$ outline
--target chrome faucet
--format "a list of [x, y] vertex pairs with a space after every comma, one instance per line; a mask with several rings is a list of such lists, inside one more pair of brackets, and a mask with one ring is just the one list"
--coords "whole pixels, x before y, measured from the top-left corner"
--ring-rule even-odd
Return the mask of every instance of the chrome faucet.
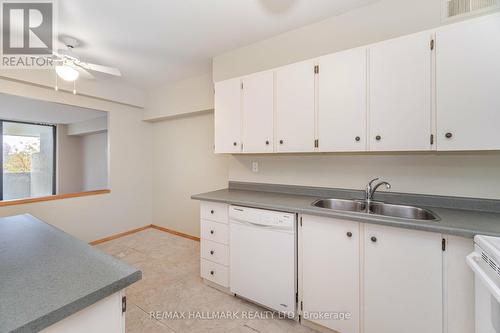
[[376, 179], [371, 180], [366, 187], [365, 196], [365, 200], [369, 202], [373, 200], [373, 197], [375, 193], [379, 187], [385, 185], [386, 189], [390, 189], [391, 188], [391, 184], [385, 181], [380, 182], [375, 185], [372, 184], [380, 179], [378, 178], [374, 178]]

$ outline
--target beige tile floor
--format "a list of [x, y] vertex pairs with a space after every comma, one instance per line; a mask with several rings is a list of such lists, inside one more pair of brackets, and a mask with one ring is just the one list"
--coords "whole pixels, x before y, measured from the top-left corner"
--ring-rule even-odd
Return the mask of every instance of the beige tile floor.
[[[221, 292], [204, 284], [199, 276], [199, 242], [190, 240], [152, 229], [148, 229], [138, 233], [104, 243], [95, 247], [142, 270], [143, 274], [143, 279], [126, 289], [128, 304], [126, 323], [126, 333], [137, 333], [208, 332], [260, 332], [264, 333], [295, 332], [314, 332], [291, 320], [285, 319], [261, 319], [243, 318], [243, 312], [250, 315], [261, 313], [264, 309], [245, 301]], [[205, 313], [210, 312], [237, 312], [237, 319], [230, 320], [224, 319], [175, 319], [166, 317], [157, 319], [151, 318], [150, 312], [170, 313], [176, 311], [180, 315], [183, 311], [187, 316], [198, 311]]]

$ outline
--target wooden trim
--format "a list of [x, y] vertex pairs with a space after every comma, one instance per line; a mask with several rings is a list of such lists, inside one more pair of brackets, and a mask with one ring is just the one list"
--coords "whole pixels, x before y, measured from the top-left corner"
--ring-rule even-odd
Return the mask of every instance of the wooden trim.
[[200, 238], [166, 228], [151, 224], [146, 226], [135, 229], [107, 237], [90, 242], [89, 245], [96, 245], [113, 240], [126, 236], [151, 228], [157, 230], [185, 238], [195, 241], [200, 241]]
[[10, 200], [0, 201], [0, 207], [7, 206], [19, 205], [33, 203], [49, 201], [60, 200], [79, 197], [91, 196], [96, 195], [107, 194], [111, 193], [111, 189], [105, 189], [103, 190], [98, 190], [82, 192], [65, 194], [54, 195], [42, 197], [22, 199]]
[[193, 236], [180, 232], [176, 231], [163, 227], [151, 224], [151, 228], [165, 232], [178, 236], [189, 239], [195, 241], [200, 241], [200, 238], [198, 237]]
[[147, 229], [151, 228], [151, 224], [146, 226], [142, 227], [124, 232], [107, 237], [90, 242], [89, 245], [93, 245], [92, 246], [96, 245], [113, 240], [119, 238], [133, 234]]

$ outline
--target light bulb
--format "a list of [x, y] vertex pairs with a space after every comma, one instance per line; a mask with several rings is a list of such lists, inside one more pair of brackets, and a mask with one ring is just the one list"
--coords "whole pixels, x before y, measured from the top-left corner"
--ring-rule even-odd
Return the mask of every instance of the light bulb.
[[55, 67], [56, 72], [59, 77], [64, 80], [69, 82], [73, 82], [78, 79], [79, 75], [79, 72], [75, 69], [74, 68], [67, 65], [60, 65]]

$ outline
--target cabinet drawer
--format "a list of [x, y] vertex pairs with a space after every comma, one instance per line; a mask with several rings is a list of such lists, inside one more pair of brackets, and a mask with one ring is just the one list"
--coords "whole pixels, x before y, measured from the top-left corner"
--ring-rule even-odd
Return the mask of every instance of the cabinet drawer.
[[203, 239], [201, 242], [201, 257], [208, 260], [224, 265], [229, 265], [229, 247], [226, 245], [218, 243]]
[[228, 244], [228, 225], [222, 223], [206, 220], [201, 220], [201, 238], [207, 240], [223, 244]]
[[227, 267], [201, 258], [201, 277], [206, 279], [219, 285], [225, 287], [229, 287], [229, 272]]
[[219, 203], [205, 202], [201, 202], [200, 206], [201, 211], [200, 212], [201, 219], [216, 221], [222, 223], [228, 223], [228, 204]]

